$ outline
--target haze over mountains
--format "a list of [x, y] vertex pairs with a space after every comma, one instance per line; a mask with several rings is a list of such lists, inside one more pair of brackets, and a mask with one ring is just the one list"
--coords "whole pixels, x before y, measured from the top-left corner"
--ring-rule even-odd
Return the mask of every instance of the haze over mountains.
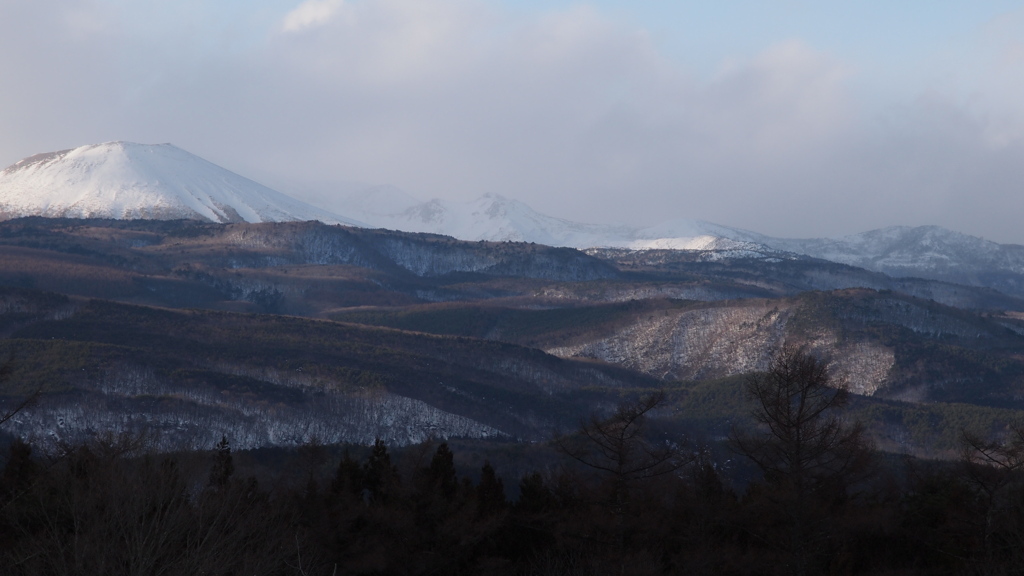
[[993, 288], [1016, 296], [1024, 295], [1024, 247], [996, 243], [937, 227], [892, 227], [835, 239], [784, 239], [698, 220], [674, 219], [651, 227], [580, 223], [541, 214], [520, 201], [487, 194], [467, 203], [435, 199], [423, 202], [391, 186], [356, 186], [331, 202], [341, 215], [303, 203], [217, 166], [172, 145], [144, 145], [125, 142], [112, 142], [31, 156], [0, 172], [0, 216], [7, 218], [23, 216], [167, 219], [199, 219], [217, 222], [259, 222], [308, 220], [448, 235], [462, 240], [519, 241], [582, 249], [593, 248], [658, 249], [703, 251], [707, 258], [738, 257], [776, 258], [782, 253], [806, 255], [900, 277], [912, 276]]
[[[20, 433], [66, 439], [113, 430], [159, 428], [167, 443], [210, 445], [225, 433], [248, 447], [300, 443], [310, 432], [333, 442], [367, 442], [378, 436], [403, 444], [435, 436], [543, 438], [550, 427], [570, 424], [589, 411], [611, 405], [624, 391], [671, 387], [677, 414], [690, 414], [711, 435], [746, 409], [721, 398], [748, 372], [760, 370], [783, 343], [796, 343], [830, 356], [830, 367], [880, 411], [894, 401], [910, 402], [873, 419], [875, 439], [898, 450], [947, 450], [956, 439], [929, 440], [966, 410], [980, 422], [996, 422], [1024, 407], [1024, 289], [1023, 246], [1004, 246], [934, 227], [886, 229], [837, 240], [786, 240], [700, 221], [678, 220], [647, 228], [578, 223], [538, 213], [520, 202], [491, 194], [466, 203], [418, 200], [392, 186], [354, 188], [335, 206], [340, 215], [306, 205], [173, 147], [115, 142], [30, 157], [0, 173], [0, 295], [0, 353], [16, 358], [15, 391], [53, 386], [46, 404], [11, 425]], [[912, 424], [920, 410], [933, 410], [927, 431]], [[904, 440], [912, 430], [924, 439]]]
[[1024, 295], [1024, 246], [998, 243], [935, 226], [896, 226], [838, 238], [786, 239], [698, 220], [677, 219], [648, 227], [578, 223], [541, 214], [520, 201], [487, 194], [468, 203], [435, 199], [422, 203], [397, 188], [380, 186], [354, 190], [336, 204], [345, 214], [371, 225], [391, 229], [448, 235], [462, 240], [521, 241], [582, 249], [595, 248], [623, 248], [633, 250], [680, 250], [703, 251], [706, 258], [738, 257], [777, 258], [783, 253], [803, 255], [862, 268], [898, 277], [918, 277], [993, 288], [1019, 296]]

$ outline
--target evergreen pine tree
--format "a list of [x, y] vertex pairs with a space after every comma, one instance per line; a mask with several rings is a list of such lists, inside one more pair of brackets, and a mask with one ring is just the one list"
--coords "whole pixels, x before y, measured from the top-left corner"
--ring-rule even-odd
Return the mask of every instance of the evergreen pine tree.
[[455, 494], [457, 487], [456, 471], [454, 465], [454, 456], [446, 443], [442, 443], [438, 448], [432, 459], [428, 469], [428, 478], [432, 489], [439, 491], [442, 496], [447, 499], [451, 499]]
[[216, 444], [214, 451], [214, 461], [210, 473], [208, 485], [213, 488], [222, 489], [226, 487], [234, 471], [234, 467], [231, 452], [230, 445], [225, 435], [222, 435], [222, 440]]
[[396, 486], [399, 480], [397, 469], [391, 462], [386, 444], [381, 439], [377, 438], [371, 451], [371, 455], [364, 466], [363, 477], [364, 486], [368, 491], [371, 500], [377, 502], [385, 502]]
[[492, 515], [503, 509], [506, 504], [503, 483], [501, 479], [497, 477], [493, 468], [488, 461], [485, 463], [481, 471], [481, 479], [477, 490], [478, 516], [483, 517]]

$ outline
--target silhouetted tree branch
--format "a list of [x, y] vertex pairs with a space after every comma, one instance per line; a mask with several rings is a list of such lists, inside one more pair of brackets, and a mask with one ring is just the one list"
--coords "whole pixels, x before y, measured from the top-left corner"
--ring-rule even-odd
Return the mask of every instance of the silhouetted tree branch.
[[[26, 397], [9, 408], [0, 413], [0, 427], [17, 414], [37, 402], [42, 392], [42, 387], [39, 387]], [[0, 385], [9, 380], [13, 372], [13, 360], [9, 358], [0, 367]]]
[[[576, 434], [557, 438], [554, 444], [559, 451], [580, 463], [604, 475], [609, 483], [611, 490], [607, 504], [615, 520], [615, 539], [621, 558], [625, 557], [625, 512], [631, 501], [631, 494], [637, 482], [673, 473], [694, 460], [676, 443], [653, 443], [646, 435], [649, 414], [666, 399], [663, 392], [657, 392], [630, 403], [620, 404], [614, 414], [604, 419], [592, 414], [589, 420], [582, 423]], [[620, 564], [620, 573], [627, 573], [625, 564]]]
[[664, 392], [657, 392], [632, 403], [622, 403], [611, 417], [603, 418], [593, 415], [581, 425], [576, 435], [558, 437], [554, 443], [560, 451], [575, 460], [591, 468], [611, 475], [614, 482], [624, 487], [630, 482], [674, 472], [692, 460], [679, 446], [672, 444], [654, 444], [645, 436], [648, 414], [664, 401]]
[[996, 566], [1004, 555], [1009, 552], [1012, 560], [1019, 563], [1024, 557], [1024, 518], [1012, 511], [1023, 504], [1020, 489], [1024, 474], [1024, 424], [1010, 424], [1005, 438], [987, 440], [976, 434], [965, 430], [961, 430], [961, 460], [966, 478], [979, 491], [984, 514], [981, 529], [984, 567]]
[[859, 422], [849, 425], [840, 417], [839, 410], [846, 406], [849, 396], [844, 384], [834, 385], [825, 363], [803, 350], [787, 347], [772, 359], [766, 372], [753, 375], [746, 382], [746, 392], [756, 405], [751, 417], [761, 426], [756, 432], [734, 428], [730, 440], [734, 449], [754, 462], [763, 472], [767, 488], [761, 494], [770, 504], [771, 514], [788, 524], [789, 530], [771, 529], [765, 532], [792, 555], [791, 572], [800, 575], [813, 571], [812, 562], [816, 555], [815, 544], [825, 538], [818, 527], [828, 516], [831, 504], [845, 497], [848, 485], [862, 479], [870, 469], [871, 451]]
[[826, 486], [857, 479], [867, 467], [871, 452], [860, 423], [847, 424], [838, 412], [848, 404], [849, 395], [844, 385], [833, 383], [824, 362], [803, 351], [787, 347], [772, 360], [767, 371], [750, 377], [746, 383], [747, 394], [756, 404], [752, 417], [761, 425], [761, 430], [755, 432], [733, 429], [730, 442], [737, 451], [751, 460], [762, 470], [768, 483], [791, 491], [800, 499]]

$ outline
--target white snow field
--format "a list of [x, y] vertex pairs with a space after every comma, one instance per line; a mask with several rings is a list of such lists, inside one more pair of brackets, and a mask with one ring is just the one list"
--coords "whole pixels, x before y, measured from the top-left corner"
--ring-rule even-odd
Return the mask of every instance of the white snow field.
[[170, 144], [148, 145], [125, 142], [109, 142], [28, 157], [0, 172], [0, 217], [9, 218], [24, 216], [131, 219], [201, 219], [217, 222], [271, 222], [309, 220], [356, 225], [360, 223], [301, 202], [218, 166]]

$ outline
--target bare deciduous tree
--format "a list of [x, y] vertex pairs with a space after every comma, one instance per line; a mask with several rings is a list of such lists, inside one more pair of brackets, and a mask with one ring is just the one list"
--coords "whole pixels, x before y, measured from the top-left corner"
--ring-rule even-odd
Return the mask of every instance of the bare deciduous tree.
[[[0, 412], [0, 426], [2, 426], [17, 414], [23, 410], [29, 407], [36, 402], [41, 394], [42, 389], [38, 388], [21, 400], [15, 402], [13, 406], [7, 408]], [[13, 372], [13, 360], [9, 357], [0, 367], [0, 384], [9, 380]]]
[[786, 347], [773, 358], [766, 372], [753, 375], [746, 382], [746, 392], [755, 405], [752, 415], [760, 428], [755, 431], [734, 429], [730, 439], [734, 449], [754, 462], [763, 472], [766, 486], [759, 492], [769, 507], [769, 514], [788, 525], [788, 530], [769, 530], [766, 536], [790, 553], [792, 574], [805, 574], [811, 571], [817, 545], [825, 536], [818, 528], [828, 516], [830, 506], [845, 497], [849, 485], [865, 477], [869, 471], [872, 452], [860, 423], [847, 424], [838, 412], [848, 404], [848, 393], [843, 383], [834, 384], [824, 362], [800, 349]]
[[[620, 404], [611, 416], [604, 418], [592, 415], [589, 420], [582, 423], [576, 434], [556, 438], [555, 445], [562, 453], [605, 476], [611, 492], [606, 503], [615, 521], [615, 542], [619, 549], [619, 558], [625, 558], [625, 521], [633, 487], [639, 482], [672, 473], [693, 461], [693, 457], [677, 443], [655, 443], [647, 436], [648, 415], [666, 398], [663, 392], [657, 392], [633, 402]], [[620, 574], [628, 573], [624, 562], [620, 567]]]
[[1000, 439], [985, 439], [980, 435], [963, 430], [961, 434], [961, 460], [966, 478], [975, 488], [980, 498], [984, 514], [980, 528], [982, 536], [983, 555], [981, 559], [985, 566], [996, 566], [1009, 555], [1009, 559], [1017, 565], [1024, 559], [1024, 520], [1018, 512], [1024, 505], [1021, 488], [1024, 483], [1024, 425], [1017, 423], [1008, 426], [1004, 437]]
[[678, 445], [665, 443], [661, 444], [653, 443], [645, 436], [648, 415], [665, 399], [664, 393], [658, 392], [642, 398], [635, 402], [621, 404], [613, 415], [603, 418], [594, 415], [581, 425], [577, 434], [556, 438], [556, 447], [562, 452], [577, 461], [609, 476], [615, 489], [614, 494], [617, 499], [627, 498], [629, 485], [637, 481], [673, 472], [693, 460]]
[[838, 412], [848, 404], [849, 395], [843, 383], [834, 383], [824, 362], [801, 350], [787, 347], [772, 360], [767, 371], [749, 377], [746, 386], [747, 394], [756, 403], [752, 417], [761, 426], [759, 431], [732, 430], [731, 441], [736, 450], [754, 462], [763, 472], [768, 483], [785, 489], [801, 500], [827, 487], [834, 488], [860, 476], [860, 472], [867, 467], [870, 452], [861, 423], [848, 424]]

